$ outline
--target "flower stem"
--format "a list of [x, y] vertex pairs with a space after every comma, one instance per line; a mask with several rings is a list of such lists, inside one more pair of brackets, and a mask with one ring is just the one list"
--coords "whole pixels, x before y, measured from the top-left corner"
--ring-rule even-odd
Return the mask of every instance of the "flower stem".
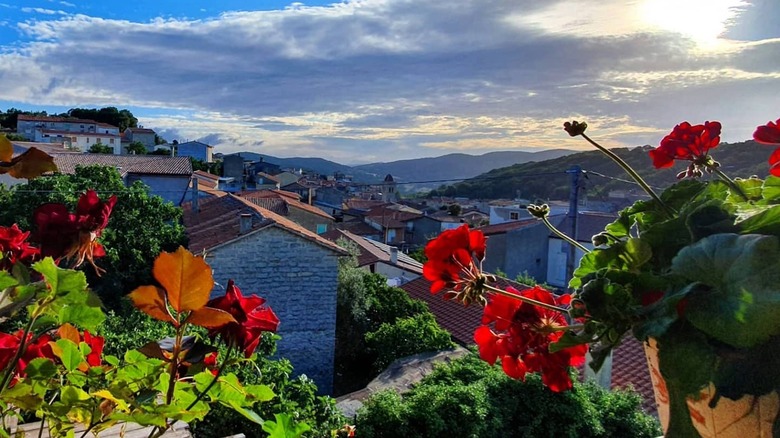
[[508, 297], [522, 301], [532, 305], [544, 308], [550, 310], [565, 314], [569, 314], [567, 310], [551, 304], [546, 303], [530, 298], [520, 295], [508, 292], [508, 291], [492, 286], [486, 284], [484, 287], [489, 290], [495, 293]]
[[719, 176], [721, 180], [722, 180], [736, 193], [746, 201], [750, 201], [747, 195], [737, 183], [729, 177], [723, 172], [721, 171], [719, 167], [710, 167], [711, 170]]
[[591, 251], [575, 240], [559, 230], [551, 223], [547, 217], [542, 217], [541, 220], [552, 232], [565, 241], [580, 249], [586, 254]]
[[660, 198], [636, 171], [621, 158], [613, 152], [599, 144], [590, 138], [584, 133], [579, 134], [596, 148], [606, 155], [616, 163], [634, 179], [650, 197], [657, 202], [668, 216], [672, 216], [675, 214], [674, 210], [664, 203]]

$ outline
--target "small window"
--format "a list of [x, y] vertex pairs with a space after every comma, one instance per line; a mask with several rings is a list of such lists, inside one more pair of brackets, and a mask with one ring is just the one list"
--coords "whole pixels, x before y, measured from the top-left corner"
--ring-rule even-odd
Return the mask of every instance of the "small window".
[[322, 234], [326, 232], [327, 230], [327, 224], [317, 224], [316, 227], [316, 233], [318, 234]]
[[90, 138], [88, 137], [86, 137], [86, 142], [87, 144], [90, 143]]
[[510, 212], [510, 220], [519, 220], [519, 213], [517, 212]]
[[110, 144], [114, 144], [114, 139], [112, 138], [110, 139], [109, 140]]

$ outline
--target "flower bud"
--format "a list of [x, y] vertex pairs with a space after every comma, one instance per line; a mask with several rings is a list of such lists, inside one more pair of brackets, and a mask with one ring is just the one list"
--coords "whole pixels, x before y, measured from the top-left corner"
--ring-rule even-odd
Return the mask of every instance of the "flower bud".
[[608, 237], [603, 233], [599, 233], [601, 234], [597, 234], [592, 237], [592, 244], [596, 247], [600, 246], [605, 245], [608, 243]]
[[538, 219], [542, 219], [547, 217], [550, 212], [550, 207], [546, 204], [538, 205], [530, 204], [527, 208], [528, 212], [534, 217]]
[[564, 122], [564, 130], [572, 137], [584, 134], [584, 133], [587, 128], [587, 123], [583, 122], [571, 121], [573, 122]]

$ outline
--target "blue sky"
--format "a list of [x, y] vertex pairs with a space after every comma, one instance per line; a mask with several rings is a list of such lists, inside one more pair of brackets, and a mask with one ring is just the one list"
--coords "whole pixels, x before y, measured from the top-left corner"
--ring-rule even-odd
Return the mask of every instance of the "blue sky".
[[166, 1], [0, 0], [0, 111], [11, 107], [59, 112], [72, 107], [114, 106], [131, 109], [145, 127], [153, 128], [169, 139], [199, 139], [215, 145], [220, 152], [250, 150], [278, 156], [317, 156], [349, 164], [441, 155], [454, 152], [478, 154], [496, 150], [587, 149], [587, 144], [567, 137], [560, 127], [568, 119], [588, 120], [591, 135], [609, 146], [654, 145], [680, 121], [721, 120], [725, 142], [747, 140], [756, 126], [780, 117], [780, 11], [775, 0], [499, 0], [353, 0], [341, 2], [219, 1]]

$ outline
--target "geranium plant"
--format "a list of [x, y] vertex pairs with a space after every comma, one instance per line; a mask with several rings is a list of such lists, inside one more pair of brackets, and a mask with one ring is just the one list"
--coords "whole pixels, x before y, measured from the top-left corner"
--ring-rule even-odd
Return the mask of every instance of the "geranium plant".
[[[77, 424], [82, 426], [81, 436], [98, 433], [120, 422], [132, 422], [153, 427], [149, 437], [161, 436], [177, 421], [201, 420], [215, 402], [230, 407], [275, 436], [299, 436], [309, 428], [286, 414], [275, 414], [275, 421], [265, 421], [252, 411], [253, 404], [272, 400], [274, 393], [267, 385], [244, 385], [227, 367], [242, 361], [251, 361], [263, 332], [275, 332], [280, 321], [260, 296], [244, 296], [231, 280], [224, 297], [209, 300], [214, 283], [209, 265], [183, 248], [171, 253], [161, 253], [154, 263], [154, 285], [141, 286], [129, 294], [134, 306], [152, 317], [170, 324], [176, 333], [170, 338], [152, 341], [119, 357], [103, 355], [104, 339], [96, 334], [105, 317], [99, 299], [90, 291], [84, 273], [74, 269], [86, 263], [99, 275], [102, 271], [94, 262], [106, 253], [98, 241], [117, 201], [115, 195], [102, 200], [92, 189], [81, 196], [73, 212], [64, 204], [52, 203], [39, 206], [33, 214], [34, 232], [22, 231], [18, 226], [0, 227], [0, 319], [16, 318], [23, 328], [0, 334], [0, 437], [14, 434], [12, 418], [38, 417], [51, 436], [74, 436]], [[29, 179], [56, 168], [47, 154], [34, 150], [13, 158], [11, 143], [0, 136], [0, 172]], [[217, 340], [226, 346], [220, 356]]]
[[[586, 123], [567, 122], [563, 128], [572, 136], [581, 136], [619, 164], [651, 197], [620, 212], [617, 220], [593, 238], [594, 250], [589, 250], [554, 228], [554, 232], [585, 252], [569, 284], [572, 293], [557, 296], [539, 287], [521, 291], [493, 287], [493, 276], [482, 272], [481, 262], [485, 254], [485, 240], [479, 231], [464, 227], [446, 232], [426, 247], [425, 277], [433, 282], [433, 293], [442, 290], [466, 303], [486, 302], [482, 326], [474, 333], [481, 357], [492, 363], [499, 360], [507, 375], [521, 379], [528, 372], [541, 372], [544, 382], [555, 392], [571, 387], [567, 368], [582, 363], [588, 348], [593, 358], [589, 365], [598, 370], [607, 356], [629, 333], [657, 348], [660, 382], [656, 386], [669, 398], [669, 423], [666, 427], [666, 437], [698, 437], [705, 418], [693, 402], [701, 400], [703, 391], [712, 391], [704, 400], [711, 409], [726, 400], [748, 399], [758, 411], [758, 397], [774, 397], [774, 412], [769, 413], [775, 436], [780, 432], [776, 401], [780, 384], [780, 272], [780, 120], [757, 127], [754, 137], [756, 142], [779, 146], [770, 156], [770, 177], [729, 178], [710, 154], [720, 143], [721, 124], [713, 121], [700, 124], [680, 123], [648, 155], [656, 169], [670, 167], [676, 161], [689, 161], [688, 167], [677, 175], [680, 181], [658, 194], [629, 165], [586, 135]], [[550, 226], [548, 206], [529, 206], [529, 211]], [[717, 177], [706, 181], [698, 179], [707, 173]]]

